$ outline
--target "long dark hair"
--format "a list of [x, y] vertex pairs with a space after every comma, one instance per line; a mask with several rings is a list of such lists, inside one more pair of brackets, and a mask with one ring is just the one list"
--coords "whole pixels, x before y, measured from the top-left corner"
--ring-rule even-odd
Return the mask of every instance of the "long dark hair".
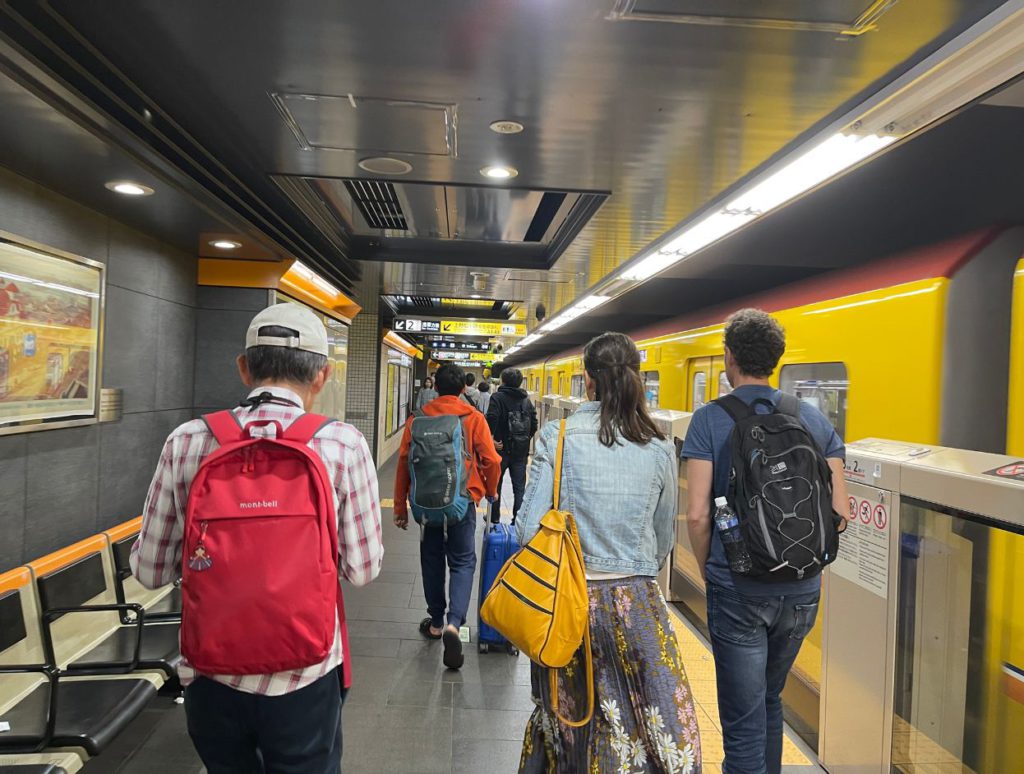
[[623, 333], [607, 332], [593, 339], [583, 349], [584, 368], [595, 383], [596, 399], [601, 402], [599, 440], [603, 445], [610, 447], [616, 443], [619, 435], [631, 442], [645, 444], [656, 438], [664, 440], [665, 436], [654, 423], [648, 411], [642, 379], [639, 372], [640, 356], [634, 342]]

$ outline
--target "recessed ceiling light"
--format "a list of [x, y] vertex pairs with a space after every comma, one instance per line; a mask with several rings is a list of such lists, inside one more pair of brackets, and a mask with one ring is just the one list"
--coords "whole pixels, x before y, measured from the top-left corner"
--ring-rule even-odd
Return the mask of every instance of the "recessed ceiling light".
[[524, 131], [524, 125], [516, 121], [510, 120], [499, 120], [491, 123], [488, 127], [493, 131], [500, 134], [517, 134]]
[[480, 171], [481, 175], [490, 179], [509, 179], [517, 176], [518, 172], [515, 168], [508, 166], [493, 165], [484, 167]]
[[390, 157], [383, 156], [381, 157], [372, 157], [360, 160], [357, 165], [362, 169], [375, 174], [390, 175], [403, 175], [409, 173], [413, 168], [411, 164], [403, 160]]
[[107, 189], [120, 194], [130, 196], [146, 196], [151, 195], [155, 192], [153, 188], [131, 181], [125, 180], [109, 181], [104, 185]]
[[217, 249], [224, 250], [233, 250], [242, 247], [241, 243], [233, 240], [222, 239], [218, 239], [209, 242], [209, 245]]

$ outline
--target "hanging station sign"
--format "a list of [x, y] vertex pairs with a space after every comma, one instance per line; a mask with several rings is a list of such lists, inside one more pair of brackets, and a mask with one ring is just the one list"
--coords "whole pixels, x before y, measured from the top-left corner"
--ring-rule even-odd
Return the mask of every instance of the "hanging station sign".
[[519, 323], [460, 320], [442, 320], [440, 324], [440, 333], [467, 336], [523, 336], [527, 333], [525, 324]]
[[490, 343], [447, 341], [436, 341], [431, 343], [432, 348], [436, 350], [455, 350], [467, 352], [473, 351], [480, 352], [487, 352], [490, 348]]
[[397, 332], [438, 332], [441, 326], [440, 322], [433, 320], [423, 320], [412, 318], [396, 318], [394, 321], [394, 330]]
[[488, 353], [445, 351], [434, 350], [431, 355], [431, 358], [438, 361], [456, 361], [474, 363], [491, 363], [496, 359], [496, 355]]

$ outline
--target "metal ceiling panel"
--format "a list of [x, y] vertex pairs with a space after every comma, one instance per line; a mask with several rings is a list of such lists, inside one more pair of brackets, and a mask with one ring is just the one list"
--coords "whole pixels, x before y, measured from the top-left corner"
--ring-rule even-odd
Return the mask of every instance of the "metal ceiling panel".
[[608, 18], [613, 21], [633, 21], [656, 22], [710, 26], [734, 26], [783, 31], [796, 31], [837, 35], [858, 35], [874, 29], [882, 15], [896, 4], [897, 0], [834, 0], [810, 5], [794, 0], [733, 0], [727, 4], [714, 0], [618, 0]]
[[464, 186], [460, 187], [446, 187], [450, 216], [454, 216], [453, 238], [486, 241], [523, 242], [540, 205], [544, 192], [530, 190]]
[[[570, 283], [523, 282], [509, 297], [521, 297], [532, 307], [542, 300], [551, 313], [608, 274], [674, 225], [832, 115], [889, 80], [1002, 3], [997, 0], [906, 0], [889, 8], [870, 35], [855, 37], [753, 26], [608, 22], [614, 0], [564, 0], [534, 3], [382, 0], [308, 0], [300, 8], [273, 0], [227, 0], [215, 3], [169, 3], [158, 0], [107, 0], [98, 14], [96, 2], [49, 0], [45, 11], [81, 38], [74, 48], [103, 58], [134, 84], [133, 100], [171, 118], [234, 175], [234, 186], [267, 204], [265, 217], [285, 220], [299, 236], [331, 230], [323, 212], [303, 209], [301, 198], [283, 196], [273, 177], [350, 179], [364, 176], [358, 165], [367, 154], [386, 150], [411, 163], [415, 180], [440, 185], [479, 185], [481, 167], [502, 163], [518, 169], [517, 186], [530, 190], [612, 191], [612, 196], [560, 252], [555, 267], [576, 278]], [[373, 130], [381, 120], [353, 118], [348, 93], [372, 98], [456, 107], [458, 155], [414, 152], [441, 149], [432, 120], [417, 137], [385, 136]], [[391, 278], [436, 286], [467, 275], [463, 268], [450, 275], [447, 251], [429, 257], [437, 266], [415, 266], [425, 258], [420, 245], [395, 246], [354, 241], [341, 250], [335, 234], [333, 259], [341, 264], [347, 255], [402, 263], [409, 270], [385, 271], [385, 292], [407, 290], [387, 285]], [[782, 9], [786, 18], [850, 22], [858, 4], [843, 0], [770, 0], [756, 4], [742, 0], [736, 9]], [[334, 95], [330, 114], [314, 105], [304, 128], [321, 147], [302, 148], [292, 128], [268, 98], [268, 94]], [[479, 250], [454, 251], [450, 258], [474, 266], [539, 268], [540, 259], [510, 252], [500, 240]], [[527, 128], [519, 135], [501, 136], [487, 128], [495, 119], [515, 119]], [[37, 0], [8, 0], [3, 7], [38, 15]], [[699, 13], [714, 11], [710, 3], [690, 6]]]
[[456, 105], [348, 95], [339, 96], [274, 92], [269, 95], [303, 150], [324, 149], [455, 157], [457, 153]]

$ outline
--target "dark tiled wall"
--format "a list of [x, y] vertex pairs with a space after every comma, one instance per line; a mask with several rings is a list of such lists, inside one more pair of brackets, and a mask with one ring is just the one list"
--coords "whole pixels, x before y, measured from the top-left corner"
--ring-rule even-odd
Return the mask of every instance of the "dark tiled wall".
[[174, 427], [192, 417], [196, 330], [196, 259], [0, 168], [0, 230], [107, 264], [107, 291], [102, 385], [124, 389], [124, 416], [120, 422], [77, 428], [0, 436], [0, 572], [138, 515], [163, 441]]
[[197, 291], [197, 327], [195, 360], [196, 366], [193, 404], [199, 414], [236, 406], [245, 395], [246, 390], [239, 377], [235, 358], [244, 351], [245, 335], [249, 324], [256, 313], [266, 307], [271, 299], [267, 289], [200, 287]]

